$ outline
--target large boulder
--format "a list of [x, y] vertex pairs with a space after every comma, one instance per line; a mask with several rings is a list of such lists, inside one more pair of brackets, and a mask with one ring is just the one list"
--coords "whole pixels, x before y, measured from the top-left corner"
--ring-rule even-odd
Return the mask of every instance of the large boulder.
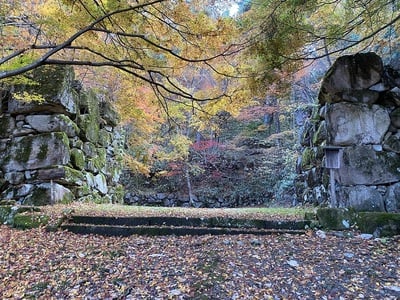
[[31, 170], [50, 167], [56, 165], [66, 165], [70, 159], [69, 140], [65, 133], [58, 132], [56, 133], [48, 133], [32, 136], [26, 136], [14, 138], [11, 143], [7, 157], [4, 161], [2, 168], [4, 172], [9, 172]]
[[64, 132], [69, 136], [67, 137], [72, 137], [76, 136], [79, 132], [79, 128], [68, 116], [59, 114], [52, 115], [32, 115], [26, 116], [25, 120], [32, 128], [41, 133], [50, 132]]
[[338, 194], [339, 207], [352, 208], [357, 211], [385, 211], [384, 203], [384, 199], [382, 195], [379, 191], [376, 186], [369, 186], [359, 185], [357, 186], [345, 187], [341, 187]]
[[359, 53], [359, 54], [343, 56], [337, 59], [328, 72], [323, 80], [318, 98], [321, 104], [342, 101], [342, 94], [353, 90], [366, 90], [380, 81], [383, 73], [383, 64], [381, 59], [376, 53]]
[[33, 186], [32, 190], [25, 198], [23, 202], [24, 205], [31, 205], [38, 206], [52, 204], [61, 203], [65, 204], [73, 201], [74, 197], [73, 193], [67, 188], [59, 184], [55, 183], [42, 183], [37, 185]]
[[[61, 113], [69, 115], [75, 115], [78, 108], [76, 104], [77, 98], [76, 92], [73, 88], [74, 74], [72, 67], [58, 66], [47, 66], [35, 69], [32, 73], [32, 78], [37, 84], [31, 86], [27, 85], [16, 85], [15, 88], [14, 95], [8, 102], [8, 112], [13, 115], [18, 114], [26, 114], [38, 112], [55, 113]], [[25, 99], [20, 100], [21, 96], [24, 98], [24, 93], [38, 96], [45, 100], [41, 102], [35, 101], [25, 101], [31, 99]], [[14, 97], [19, 94], [18, 98]]]
[[336, 180], [342, 185], [383, 185], [400, 181], [400, 158], [398, 154], [392, 152], [380, 151], [376, 151], [373, 146], [354, 146], [344, 148], [340, 168], [336, 170]]
[[366, 105], [358, 105], [344, 102], [328, 105], [326, 116], [327, 120], [327, 130], [330, 137], [329, 143], [332, 145], [343, 146], [369, 144], [381, 144], [384, 137], [390, 125], [390, 119], [389, 114], [385, 108], [377, 105], [373, 105], [370, 107]]

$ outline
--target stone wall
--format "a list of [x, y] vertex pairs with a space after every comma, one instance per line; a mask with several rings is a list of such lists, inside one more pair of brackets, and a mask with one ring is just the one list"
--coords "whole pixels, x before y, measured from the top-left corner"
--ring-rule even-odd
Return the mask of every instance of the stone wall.
[[[0, 113], [0, 199], [14, 200], [21, 204], [40, 205], [74, 201], [118, 202], [122, 197], [123, 190], [119, 183], [121, 164], [121, 150], [123, 146], [123, 139], [117, 128], [118, 116], [109, 103], [101, 100], [91, 91], [83, 91], [74, 79], [72, 67], [47, 67], [34, 70], [33, 77], [39, 84], [29, 87], [17, 85], [10, 90], [0, 91], [1, 108]], [[38, 95], [45, 100], [41, 102], [29, 102], [17, 100], [15, 95]]]
[[319, 95], [319, 104], [305, 125], [301, 138], [301, 143], [304, 148], [301, 156], [298, 161], [297, 169], [299, 174], [296, 181], [296, 189], [298, 198], [305, 202], [311, 202], [317, 204], [332, 204], [330, 200], [329, 172], [325, 167], [325, 154], [324, 147], [329, 146], [340, 147], [339, 158], [340, 168], [334, 170], [337, 204], [332, 205], [342, 207], [351, 207], [359, 211], [381, 211], [400, 212], [400, 73], [389, 66], [383, 66], [381, 58], [374, 53], [365, 53], [341, 57], [337, 60], [324, 77]]

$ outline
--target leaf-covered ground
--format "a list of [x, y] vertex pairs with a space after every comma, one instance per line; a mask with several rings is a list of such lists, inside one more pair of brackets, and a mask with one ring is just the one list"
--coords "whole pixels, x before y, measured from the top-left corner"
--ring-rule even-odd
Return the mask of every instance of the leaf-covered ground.
[[44, 206], [40, 207], [40, 211], [33, 212], [29, 210], [26, 213], [32, 214], [45, 215], [50, 218], [49, 225], [56, 225], [65, 216], [77, 215], [94, 216], [125, 217], [170, 217], [193, 218], [208, 218], [217, 217], [241, 219], [258, 219], [265, 220], [288, 221], [303, 220], [306, 213], [313, 213], [313, 209], [305, 207], [291, 208], [279, 207], [274, 208], [266, 207], [234, 208], [196, 208], [174, 207], [127, 206], [129, 205], [105, 204], [72, 203], [67, 205], [60, 204]]
[[203, 217], [224, 217], [244, 219], [255, 219], [294, 220], [303, 219], [305, 212], [312, 212], [312, 208], [284, 208], [280, 207], [272, 208], [261, 207], [239, 208], [196, 208], [174, 207], [161, 207], [139, 206], [134, 206], [111, 204], [97, 204], [97, 205], [85, 203], [73, 203], [66, 205], [52, 205], [40, 207], [43, 213], [57, 217], [65, 213], [78, 215], [97, 216], [106, 216], [154, 217], [160, 216], [165, 217], [192, 217], [196, 218]]
[[400, 297], [400, 237], [388, 239], [364, 239], [356, 234], [348, 236], [329, 233], [325, 236], [311, 231], [304, 235], [282, 235], [260, 236], [245, 235], [231, 236], [215, 236], [155, 237], [133, 236], [125, 238], [105, 237], [93, 235], [81, 236], [66, 232], [46, 232], [43, 228], [23, 231], [0, 226], [0, 299], [236, 299], [396, 299]]

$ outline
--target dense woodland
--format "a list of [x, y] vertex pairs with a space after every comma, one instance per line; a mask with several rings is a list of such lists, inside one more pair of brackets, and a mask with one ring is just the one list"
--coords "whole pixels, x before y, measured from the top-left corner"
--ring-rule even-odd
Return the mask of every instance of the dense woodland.
[[[321, 78], [337, 56], [369, 50], [379, 53], [386, 62], [398, 67], [399, 1], [355, 1], [351, 0], [321, 1], [269, 1], [214, 1], [208, 0], [180, 1], [80, 0], [18, 1], [0, 0], [0, 88], [4, 89], [15, 84], [36, 85], [29, 73], [41, 65], [74, 65], [77, 81], [84, 88], [92, 88], [115, 106], [119, 112], [128, 138], [125, 159], [130, 171], [126, 185], [139, 193], [163, 193], [179, 191], [187, 196], [194, 206], [198, 197], [210, 199], [212, 206], [218, 198], [229, 199], [234, 207], [246, 204], [259, 205], [273, 202], [292, 204], [295, 200], [293, 186], [296, 159], [299, 149], [298, 138], [304, 119], [311, 115]], [[24, 101], [41, 101], [40, 96], [25, 92], [18, 92], [13, 96]]]

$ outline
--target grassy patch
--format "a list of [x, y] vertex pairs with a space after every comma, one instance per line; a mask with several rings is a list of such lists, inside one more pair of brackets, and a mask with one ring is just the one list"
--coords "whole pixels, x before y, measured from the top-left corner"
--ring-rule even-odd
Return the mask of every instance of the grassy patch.
[[171, 207], [158, 207], [136, 206], [132, 206], [113, 204], [74, 203], [67, 205], [55, 205], [42, 207], [42, 211], [47, 214], [54, 216], [61, 215], [67, 210], [74, 215], [103, 216], [125, 216], [140, 217], [157, 216], [206, 218], [213, 217], [223, 217], [243, 219], [256, 219], [295, 220], [304, 219], [305, 214], [313, 212], [311, 208], [268, 208], [264, 207], [252, 208], [193, 208]]

